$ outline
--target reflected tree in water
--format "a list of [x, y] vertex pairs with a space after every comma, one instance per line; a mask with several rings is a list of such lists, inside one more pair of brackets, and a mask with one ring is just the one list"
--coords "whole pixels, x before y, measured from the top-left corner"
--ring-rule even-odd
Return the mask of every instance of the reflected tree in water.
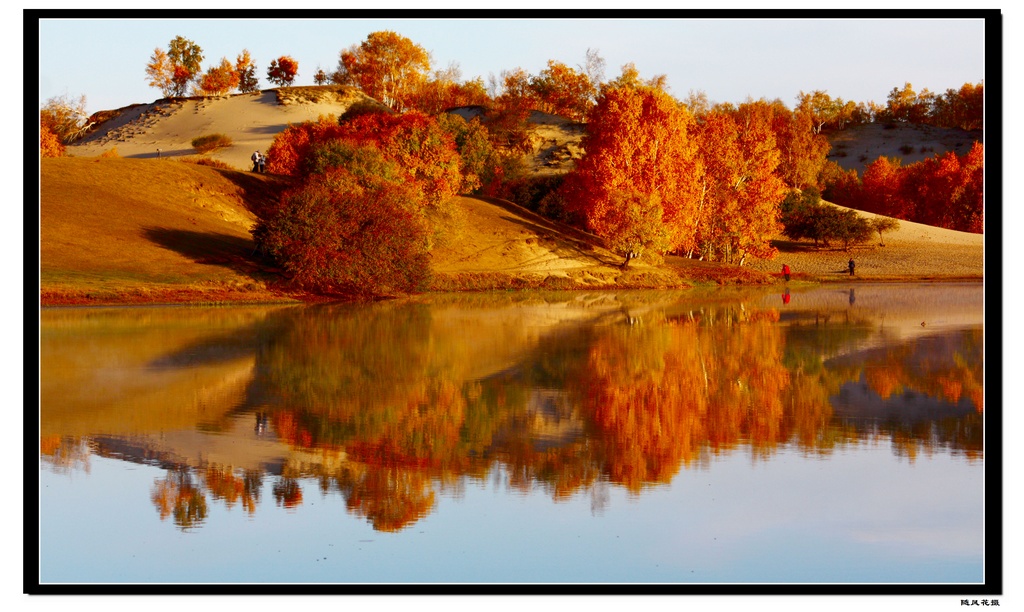
[[192, 472], [186, 467], [169, 470], [163, 479], [156, 480], [151, 490], [151, 500], [158, 509], [161, 520], [165, 520], [169, 517], [173, 517], [174, 524], [184, 530], [200, 526], [207, 516], [208, 508], [206, 497], [201, 487], [194, 482]]

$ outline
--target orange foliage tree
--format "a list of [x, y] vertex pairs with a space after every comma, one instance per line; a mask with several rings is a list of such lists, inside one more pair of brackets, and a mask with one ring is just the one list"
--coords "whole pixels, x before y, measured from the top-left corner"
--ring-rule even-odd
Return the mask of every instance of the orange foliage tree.
[[[586, 153], [559, 189], [566, 211], [589, 230], [604, 238], [616, 241], [623, 235], [634, 231], [636, 223], [649, 224], [660, 216], [652, 244], [668, 250], [688, 247], [693, 236], [692, 225], [698, 200], [698, 177], [701, 172], [695, 145], [689, 134], [692, 120], [689, 112], [663, 91], [648, 87], [605, 88], [589, 118], [588, 133], [583, 142]], [[633, 223], [628, 216], [631, 208], [620, 205], [629, 201], [640, 207]], [[620, 251], [629, 261], [629, 253]]]
[[312, 146], [333, 139], [340, 138], [341, 130], [335, 117], [331, 116], [320, 116], [316, 122], [310, 121], [290, 125], [276, 135], [271, 145], [267, 151], [267, 169], [273, 173], [295, 176], [305, 175], [303, 164]]
[[333, 77], [334, 81], [341, 84], [358, 86], [368, 95], [382, 102], [390, 108], [400, 110], [406, 109], [430, 72], [430, 54], [421, 46], [393, 31], [379, 31], [369, 34], [366, 40], [341, 52], [338, 68]]
[[830, 148], [827, 138], [815, 132], [812, 112], [799, 109], [791, 112], [780, 100], [769, 103], [772, 109], [772, 129], [780, 155], [777, 173], [788, 186], [798, 189], [813, 187], [821, 188], [820, 176], [825, 166]]
[[237, 56], [234, 70], [238, 77], [237, 87], [241, 93], [249, 93], [258, 91], [259, 82], [256, 73], [256, 67], [247, 48], [245, 49]]
[[771, 124], [772, 108], [764, 102], [751, 102], [733, 111], [726, 109], [714, 110], [702, 116], [694, 132], [703, 168], [701, 199], [697, 208], [695, 241], [702, 257], [732, 261], [737, 254], [742, 265], [744, 256], [771, 257], [775, 252], [769, 241], [782, 230], [779, 223], [780, 205], [785, 195], [784, 183], [775, 172], [780, 158]]
[[288, 86], [292, 84], [298, 73], [298, 62], [289, 56], [282, 56], [270, 62], [267, 73], [268, 80], [272, 83], [281, 86]]
[[41, 157], [61, 157], [65, 155], [66, 149], [64, 145], [49, 125], [45, 124], [40, 126], [40, 153]]
[[582, 121], [591, 107], [597, 88], [588, 75], [559, 62], [549, 59], [547, 68], [530, 80], [530, 86], [539, 102], [538, 110], [566, 117], [575, 121]]
[[[322, 172], [330, 167], [329, 159], [323, 157], [324, 151], [321, 146], [334, 141], [344, 141], [360, 147], [373, 147], [383, 159], [394, 164], [399, 177], [388, 180], [407, 183], [409, 188], [419, 192], [425, 200], [425, 210], [435, 236], [454, 213], [452, 197], [464, 190], [471, 191], [479, 185], [478, 178], [470, 173], [464, 175], [462, 161], [453, 135], [435, 119], [417, 111], [410, 111], [402, 114], [366, 113], [336, 124], [331, 118], [290, 126], [276, 136], [268, 152], [268, 169], [272, 172], [305, 177], [312, 172]], [[314, 152], [320, 158], [313, 160]]]
[[197, 87], [197, 92], [201, 95], [221, 95], [225, 94], [239, 86], [240, 80], [240, 76], [234, 65], [226, 58], [222, 58], [220, 65], [216, 66], [211, 66], [202, 76]]
[[453, 108], [468, 106], [484, 106], [490, 103], [482, 78], [478, 78], [468, 81], [462, 81], [460, 70], [456, 64], [451, 64], [446, 70], [435, 71], [432, 78], [424, 80], [419, 89], [410, 95], [410, 106], [429, 115], [436, 115]]
[[434, 117], [415, 111], [399, 114], [375, 113], [365, 114], [340, 123], [337, 136], [362, 145], [373, 145], [388, 159], [397, 163], [407, 174], [411, 180], [420, 186], [427, 198], [428, 205], [435, 212], [443, 212], [452, 197], [464, 189], [461, 159], [453, 136], [441, 126]]

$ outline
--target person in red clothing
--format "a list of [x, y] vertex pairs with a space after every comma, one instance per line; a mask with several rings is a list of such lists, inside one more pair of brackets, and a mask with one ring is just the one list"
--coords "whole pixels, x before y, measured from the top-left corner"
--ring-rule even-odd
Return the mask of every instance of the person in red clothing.
[[789, 265], [788, 264], [784, 264], [782, 268], [782, 272], [787, 283], [790, 279], [791, 274]]

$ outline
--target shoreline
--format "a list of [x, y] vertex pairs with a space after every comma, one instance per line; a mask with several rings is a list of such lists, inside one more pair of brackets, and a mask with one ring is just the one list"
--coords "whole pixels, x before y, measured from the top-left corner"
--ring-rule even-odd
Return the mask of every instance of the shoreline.
[[788, 282], [781, 279], [763, 283], [727, 283], [701, 282], [691, 284], [646, 286], [641, 284], [586, 286], [561, 283], [508, 283], [507, 285], [453, 290], [437, 289], [404, 296], [395, 296], [370, 300], [347, 299], [341, 296], [324, 296], [299, 292], [271, 291], [231, 291], [222, 293], [176, 288], [153, 290], [128, 296], [93, 295], [90, 291], [70, 291], [42, 290], [38, 308], [140, 307], [155, 306], [232, 306], [271, 305], [307, 305], [321, 303], [358, 303], [458, 293], [466, 294], [507, 293], [539, 291], [595, 292], [638, 291], [674, 291], [784, 287], [805, 287], [820, 285], [870, 283], [885, 284], [964, 283], [985, 283], [984, 275], [927, 275], [877, 275], [827, 278], [796, 275]]

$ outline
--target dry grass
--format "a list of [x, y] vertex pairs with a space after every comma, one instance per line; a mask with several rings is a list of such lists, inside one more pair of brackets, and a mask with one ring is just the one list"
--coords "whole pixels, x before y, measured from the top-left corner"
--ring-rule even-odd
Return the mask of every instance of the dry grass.
[[282, 296], [271, 287], [276, 277], [252, 258], [254, 245], [249, 231], [256, 219], [245, 202], [257, 205], [279, 186], [263, 175], [252, 175], [166, 160], [151, 160], [58, 158], [42, 160], [41, 175], [40, 242], [40, 278], [43, 304], [257, 301], [281, 300]]

